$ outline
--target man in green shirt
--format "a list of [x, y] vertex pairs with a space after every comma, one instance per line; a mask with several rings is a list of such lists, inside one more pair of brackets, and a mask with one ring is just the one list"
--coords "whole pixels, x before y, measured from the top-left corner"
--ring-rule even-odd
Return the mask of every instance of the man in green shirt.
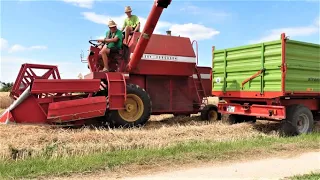
[[125, 9], [125, 13], [127, 14], [127, 18], [124, 21], [123, 27], [122, 27], [121, 31], [123, 31], [125, 30], [124, 34], [125, 36], [124, 43], [127, 44], [129, 34], [133, 32], [139, 32], [140, 30], [140, 23], [139, 19], [136, 15], [132, 15], [132, 10], [130, 6], [126, 6]]
[[103, 42], [108, 44], [102, 48], [100, 52], [101, 55], [103, 59], [104, 67], [102, 71], [107, 72], [109, 71], [108, 62], [108, 56], [110, 53], [110, 52], [114, 53], [118, 53], [118, 52], [122, 47], [122, 33], [117, 27], [116, 23], [112, 20], [108, 22], [109, 29], [106, 33], [106, 37], [107, 38], [98, 40], [98, 42]]

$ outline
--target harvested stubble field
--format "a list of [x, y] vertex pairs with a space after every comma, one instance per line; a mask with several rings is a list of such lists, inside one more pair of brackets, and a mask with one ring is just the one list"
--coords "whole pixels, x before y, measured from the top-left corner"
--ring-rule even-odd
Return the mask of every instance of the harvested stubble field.
[[[0, 125], [0, 159], [22, 159], [20, 158], [48, 155], [51, 157], [61, 157], [73, 155], [81, 155], [90, 154], [96, 152], [110, 151], [141, 148], [156, 148], [167, 147], [180, 142], [193, 141], [204, 141], [206, 140], [219, 142], [233, 140], [241, 140], [249, 138], [259, 137], [263, 136], [274, 137], [278, 136], [279, 123], [275, 122], [258, 121], [254, 124], [249, 123], [245, 123], [233, 125], [228, 125], [221, 122], [213, 122], [201, 121], [199, 115], [188, 117], [174, 117], [171, 115], [161, 115], [157, 116], [151, 116], [150, 120], [145, 127], [130, 129], [94, 129], [90, 128], [72, 129], [66, 129], [59, 127], [38, 126], [26, 125]], [[8, 93], [0, 93], [2, 107], [7, 108], [11, 103]]]
[[[158, 116], [152, 116], [149, 122], [143, 128], [123, 129], [95, 129], [91, 128], [69, 129], [58, 127], [23, 125], [0, 125], [0, 177], [33, 177], [51, 175], [59, 175], [87, 171], [119, 167], [130, 167], [131, 164], [151, 166], [157, 164], [157, 168], [161, 163], [181, 163], [220, 159], [229, 159], [241, 157], [240, 153], [244, 153], [243, 157], [247, 157], [251, 154], [262, 153], [273, 154], [282, 151], [295, 151], [303, 149], [318, 149], [319, 139], [317, 134], [311, 136], [294, 139], [279, 139], [278, 130], [280, 126], [279, 122], [258, 121], [255, 123], [245, 123], [230, 125], [224, 123], [220, 121], [216, 122], [201, 121], [199, 115], [195, 115], [191, 117], [174, 117], [171, 115], [160, 115]], [[315, 131], [320, 133], [320, 126], [317, 125]], [[136, 167], [132, 167], [133, 172]]]
[[261, 136], [277, 136], [276, 130], [279, 124], [273, 124], [269, 125], [264, 122], [257, 122], [255, 125], [247, 123], [240, 124], [232, 126], [218, 122], [206, 122], [200, 121], [198, 116], [192, 117], [169, 117], [172, 115], [163, 115], [159, 116], [153, 116], [150, 121], [145, 127], [130, 129], [91, 129], [87, 128], [77, 129], [64, 129], [57, 127], [50, 127], [23, 125], [0, 126], [0, 159], [22, 158], [22, 156], [40, 156], [44, 155], [57, 156], [83, 155], [95, 152], [142, 148], [157, 148], [166, 147], [181, 142], [196, 140], [202, 141], [203, 140], [218, 141], [237, 140]]

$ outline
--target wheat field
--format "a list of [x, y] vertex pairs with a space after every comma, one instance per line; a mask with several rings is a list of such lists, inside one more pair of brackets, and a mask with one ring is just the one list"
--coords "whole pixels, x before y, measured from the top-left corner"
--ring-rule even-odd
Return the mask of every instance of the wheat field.
[[10, 106], [11, 103], [13, 103], [13, 99], [9, 97], [9, 92], [0, 92], [0, 112], [1, 114], [1, 110], [5, 109]]
[[258, 122], [255, 124], [246, 123], [234, 125], [229, 125], [219, 122], [208, 122], [200, 121], [198, 116], [194, 117], [171, 117], [171, 115], [161, 115], [152, 117], [145, 127], [129, 129], [94, 129], [90, 128], [72, 129], [66, 129], [59, 127], [33, 126], [29, 125], [0, 125], [0, 158], [5, 159], [11, 159], [13, 156], [21, 158], [26, 155], [36, 156], [40, 156], [46, 153], [50, 150], [51, 156], [61, 156], [80, 155], [104, 151], [110, 151], [137, 148], [158, 148], [171, 145], [178, 142], [183, 142], [191, 140], [201, 140], [219, 141], [236, 140], [260, 136], [277, 136], [277, 132], [278, 124], [274, 123], [269, 125], [264, 122]]
[[[224, 123], [220, 121], [216, 122], [201, 121], [198, 114], [191, 117], [173, 117], [173, 115], [164, 115], [152, 116], [148, 123], [144, 127], [129, 129], [95, 129], [91, 128], [69, 129], [58, 127], [23, 125], [0, 125], [0, 159], [20, 159], [29, 156], [37, 156], [50, 155], [50, 157], [77, 155], [81, 155], [104, 151], [111, 151], [136, 148], [158, 148], [168, 146], [180, 142], [184, 142], [193, 140], [202, 141], [206, 140], [211, 141], [229, 141], [255, 137], [260, 136], [278, 136], [277, 131], [280, 127], [278, 122], [260, 121], [259, 120], [255, 123], [245, 123], [230, 125]], [[2, 96], [1, 100], [8, 98]], [[9, 102], [7, 99], [5, 102]]]

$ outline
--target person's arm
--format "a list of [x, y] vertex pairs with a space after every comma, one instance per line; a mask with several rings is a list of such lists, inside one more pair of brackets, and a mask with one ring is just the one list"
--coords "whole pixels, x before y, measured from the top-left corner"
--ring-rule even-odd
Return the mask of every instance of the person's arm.
[[134, 32], [137, 32], [140, 28], [140, 22], [138, 22], [138, 24], [135, 29]]
[[122, 35], [121, 31], [117, 31], [115, 37], [114, 38], [106, 39], [103, 41], [108, 43], [112, 42], [116, 42], [120, 39], [122, 38], [120, 38]]
[[114, 38], [107, 39], [106, 37], [104, 40], [104, 42], [108, 43], [113, 42], [117, 42], [119, 39], [117, 34]]
[[124, 30], [127, 25], [126, 22], [126, 18], [124, 21], [123, 28], [122, 26], [121, 31], [125, 31]]
[[138, 16], [136, 16], [136, 24], [137, 24], [135, 29], [134, 32], [137, 32], [140, 28], [140, 22]]
[[102, 42], [106, 42], [105, 41], [108, 37], [109, 31], [107, 31], [105, 35], [105, 38], [103, 39], [98, 39], [97, 42], [104, 43]]

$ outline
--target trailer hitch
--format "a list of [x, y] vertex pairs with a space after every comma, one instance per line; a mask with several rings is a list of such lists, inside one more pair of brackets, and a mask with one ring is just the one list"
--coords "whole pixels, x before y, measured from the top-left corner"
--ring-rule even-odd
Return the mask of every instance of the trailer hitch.
[[248, 103], [244, 103], [242, 106], [242, 109], [246, 111], [248, 111], [250, 109], [250, 105]]

